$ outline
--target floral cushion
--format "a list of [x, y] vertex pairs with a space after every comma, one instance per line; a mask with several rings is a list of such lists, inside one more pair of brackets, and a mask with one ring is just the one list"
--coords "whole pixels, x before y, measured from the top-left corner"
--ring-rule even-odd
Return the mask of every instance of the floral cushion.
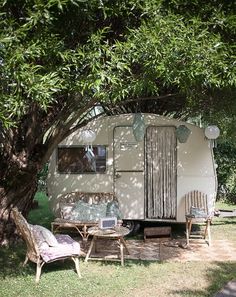
[[58, 259], [59, 258], [64, 258], [70, 256], [79, 256], [80, 254], [80, 244], [74, 240], [68, 235], [56, 235], [58, 246], [50, 247], [46, 248], [42, 248], [40, 254], [44, 261], [47, 262], [53, 261]]
[[207, 214], [203, 208], [202, 208], [191, 206], [190, 213], [190, 215], [196, 218], [203, 218], [207, 216]]
[[71, 218], [72, 212], [76, 205], [75, 203], [66, 203], [68, 204], [63, 204], [61, 207], [61, 215], [63, 219], [70, 220]]
[[90, 207], [90, 217], [89, 215], [90, 221], [97, 221], [101, 218], [107, 217], [106, 216], [107, 204], [105, 203], [101, 203], [99, 204], [92, 204]]
[[100, 218], [105, 217], [106, 217], [106, 211], [107, 205], [106, 203], [94, 204], [90, 204], [83, 201], [77, 201], [75, 206], [71, 213], [71, 219], [87, 222], [90, 221], [98, 221]]
[[116, 217], [117, 219], [121, 219], [122, 217], [121, 211], [120, 211], [118, 202], [116, 201], [112, 201], [107, 203], [106, 216], [109, 217]]
[[45, 242], [48, 246], [58, 246], [58, 243], [56, 238], [51, 231], [50, 231], [42, 226], [36, 225], [31, 225], [31, 228], [34, 235], [36, 241], [39, 247], [45, 246]]
[[72, 220], [77, 220], [83, 222], [88, 222], [93, 221], [91, 222], [97, 221], [101, 218], [110, 217], [116, 217], [117, 219], [121, 219], [122, 215], [120, 211], [118, 202], [116, 201], [110, 201], [112, 202], [94, 204], [88, 203], [82, 200], [79, 200], [78, 202], [72, 203], [62, 205], [61, 210], [62, 217], [63, 219]]

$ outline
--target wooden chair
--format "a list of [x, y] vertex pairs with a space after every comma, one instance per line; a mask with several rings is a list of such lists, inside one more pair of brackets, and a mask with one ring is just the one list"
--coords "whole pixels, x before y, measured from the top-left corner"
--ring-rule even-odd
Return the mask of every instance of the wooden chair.
[[186, 228], [186, 235], [187, 245], [189, 245], [189, 241], [191, 236], [192, 223], [200, 223], [205, 222], [206, 224], [204, 232], [203, 237], [206, 241], [206, 237], [208, 237], [208, 245], [210, 245], [211, 241], [210, 226], [212, 218], [209, 212], [208, 206], [207, 195], [199, 191], [191, 191], [185, 195], [185, 206]]
[[[36, 283], [40, 281], [41, 270], [44, 264], [59, 260], [63, 260], [67, 258], [71, 258], [75, 264], [76, 271], [79, 277], [81, 277], [79, 265], [80, 246], [78, 242], [74, 241], [70, 236], [66, 235], [58, 235], [55, 237], [58, 244], [55, 246], [50, 246], [45, 242], [41, 246], [39, 240], [34, 231], [33, 226], [29, 224], [20, 212], [15, 208], [12, 211], [12, 216], [17, 228], [17, 230], [25, 241], [27, 248], [26, 257], [23, 265], [25, 265], [29, 260], [37, 264], [36, 273]], [[49, 230], [46, 231], [50, 232], [54, 236]]]

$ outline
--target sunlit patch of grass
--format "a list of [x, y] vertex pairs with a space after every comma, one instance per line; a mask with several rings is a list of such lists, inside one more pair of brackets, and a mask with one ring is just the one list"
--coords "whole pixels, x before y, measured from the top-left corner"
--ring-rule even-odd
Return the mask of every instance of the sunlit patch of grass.
[[213, 220], [211, 227], [212, 238], [216, 240], [219, 239], [223, 240], [225, 239], [229, 240], [234, 241], [236, 242], [236, 235], [235, 237], [236, 231], [236, 217], [228, 218], [220, 218], [222, 217], [216, 218], [216, 216]]
[[226, 202], [222, 200], [218, 201], [216, 203], [216, 209], [227, 210], [231, 210], [229, 211], [236, 210], [236, 206], [235, 204], [231, 204]]

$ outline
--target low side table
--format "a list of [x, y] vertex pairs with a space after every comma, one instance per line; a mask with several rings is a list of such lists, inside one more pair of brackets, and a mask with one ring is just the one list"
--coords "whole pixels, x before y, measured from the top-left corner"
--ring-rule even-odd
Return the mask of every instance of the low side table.
[[[120, 249], [120, 257], [121, 265], [124, 266], [124, 247], [129, 255], [129, 251], [128, 248], [124, 239], [124, 236], [128, 234], [129, 233], [129, 229], [125, 227], [121, 226], [117, 226], [113, 228], [109, 229], [100, 229], [100, 228], [96, 226], [88, 229], [88, 234], [92, 236], [93, 236], [92, 240], [87, 253], [86, 255], [85, 262], [86, 262], [93, 259], [98, 260], [108, 260], [107, 258], [90, 257], [93, 247], [94, 246], [96, 253], [96, 241], [100, 239], [109, 239], [117, 241]], [[115, 259], [110, 258], [108, 259], [113, 261], [117, 259]]]

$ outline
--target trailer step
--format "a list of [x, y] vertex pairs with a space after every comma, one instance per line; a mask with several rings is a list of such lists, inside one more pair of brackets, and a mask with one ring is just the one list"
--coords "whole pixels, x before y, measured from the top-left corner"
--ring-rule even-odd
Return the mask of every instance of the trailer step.
[[150, 227], [144, 228], [144, 241], [145, 241], [149, 238], [170, 238], [171, 236], [171, 227], [169, 226], [165, 227]]

